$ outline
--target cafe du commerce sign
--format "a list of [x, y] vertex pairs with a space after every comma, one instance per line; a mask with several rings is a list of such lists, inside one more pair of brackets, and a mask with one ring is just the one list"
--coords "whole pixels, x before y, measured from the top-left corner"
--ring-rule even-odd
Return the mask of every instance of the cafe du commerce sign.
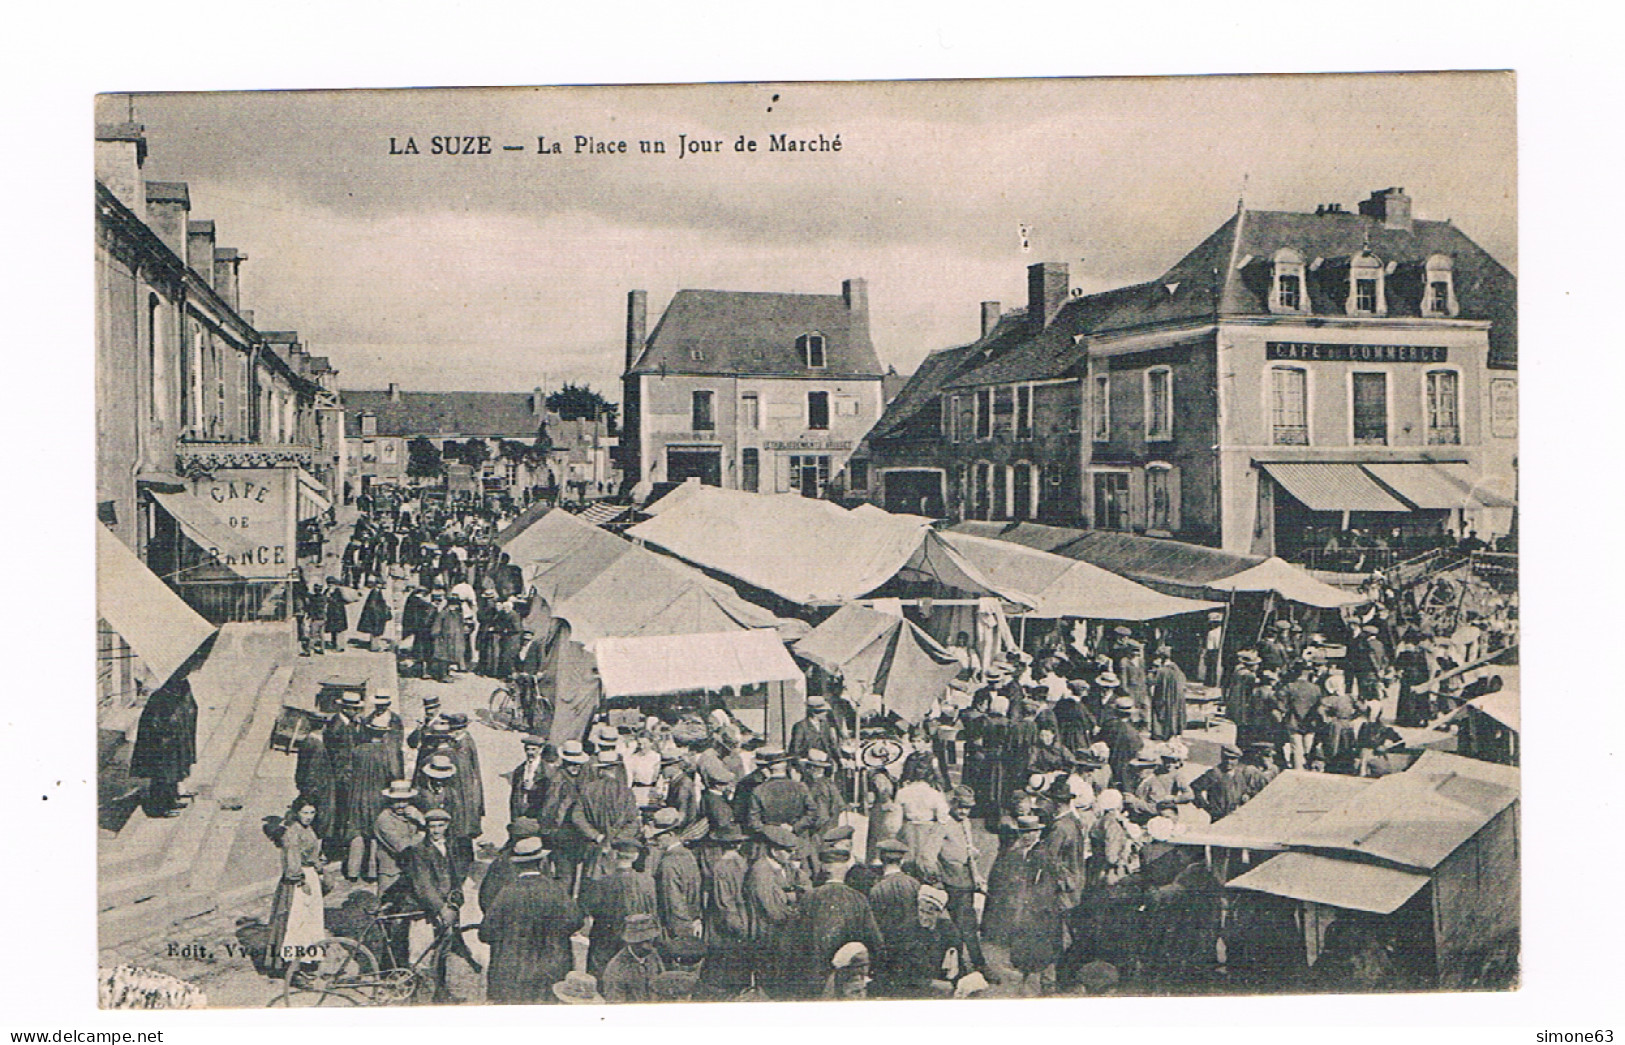
[[1388, 345], [1285, 342], [1267, 342], [1266, 359], [1272, 360], [1344, 362], [1365, 363], [1410, 363], [1437, 364], [1447, 362], [1448, 350], [1445, 346]]
[[286, 579], [295, 562], [292, 540], [292, 490], [295, 470], [290, 468], [217, 470], [212, 478], [194, 483], [192, 495], [236, 540], [231, 547], [218, 549], [219, 562], [242, 577], [250, 579]]

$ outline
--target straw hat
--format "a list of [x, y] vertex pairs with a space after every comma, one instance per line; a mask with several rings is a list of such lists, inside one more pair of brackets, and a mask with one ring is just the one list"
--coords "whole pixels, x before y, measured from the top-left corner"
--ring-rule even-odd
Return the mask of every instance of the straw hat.
[[413, 787], [405, 780], [393, 780], [389, 787], [382, 791], [382, 796], [389, 800], [409, 800], [416, 797], [419, 793], [417, 789]]
[[424, 775], [434, 779], [447, 779], [456, 775], [456, 767], [449, 755], [437, 754], [432, 757], [424, 767], [423, 771]]
[[597, 979], [589, 973], [570, 971], [563, 980], [552, 985], [552, 990], [558, 1000], [566, 1004], [605, 1004], [604, 999], [598, 992]]

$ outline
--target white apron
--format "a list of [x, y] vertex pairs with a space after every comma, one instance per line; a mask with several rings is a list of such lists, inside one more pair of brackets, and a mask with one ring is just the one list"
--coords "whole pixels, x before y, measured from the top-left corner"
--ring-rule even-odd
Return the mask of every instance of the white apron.
[[310, 889], [309, 894], [302, 888], [293, 888], [287, 924], [282, 943], [282, 956], [284, 960], [294, 960], [302, 956], [301, 949], [310, 947], [327, 936], [324, 920], [324, 905], [320, 875], [316, 867], [303, 867], [304, 887]]

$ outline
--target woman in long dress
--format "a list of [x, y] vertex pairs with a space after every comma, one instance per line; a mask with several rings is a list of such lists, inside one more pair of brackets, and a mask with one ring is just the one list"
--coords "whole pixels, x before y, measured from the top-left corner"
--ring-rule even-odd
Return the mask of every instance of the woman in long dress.
[[298, 798], [285, 818], [277, 842], [282, 854], [282, 873], [273, 899], [266, 961], [272, 972], [280, 973], [289, 961], [314, 960], [314, 955], [306, 959], [304, 950], [327, 936], [324, 918], [325, 911], [320, 873], [321, 842], [313, 828], [317, 807], [311, 800]]

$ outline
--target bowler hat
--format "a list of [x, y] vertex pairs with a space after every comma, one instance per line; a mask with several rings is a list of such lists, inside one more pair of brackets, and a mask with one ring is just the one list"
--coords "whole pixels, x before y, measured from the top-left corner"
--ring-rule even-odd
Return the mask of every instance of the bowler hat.
[[642, 943], [657, 939], [660, 935], [660, 927], [654, 915], [647, 913], [636, 913], [628, 916], [623, 924], [622, 939], [627, 943]]
[[1044, 825], [1038, 815], [1024, 814], [1016, 817], [1015, 824], [1016, 831], [1023, 833], [1041, 831]]

